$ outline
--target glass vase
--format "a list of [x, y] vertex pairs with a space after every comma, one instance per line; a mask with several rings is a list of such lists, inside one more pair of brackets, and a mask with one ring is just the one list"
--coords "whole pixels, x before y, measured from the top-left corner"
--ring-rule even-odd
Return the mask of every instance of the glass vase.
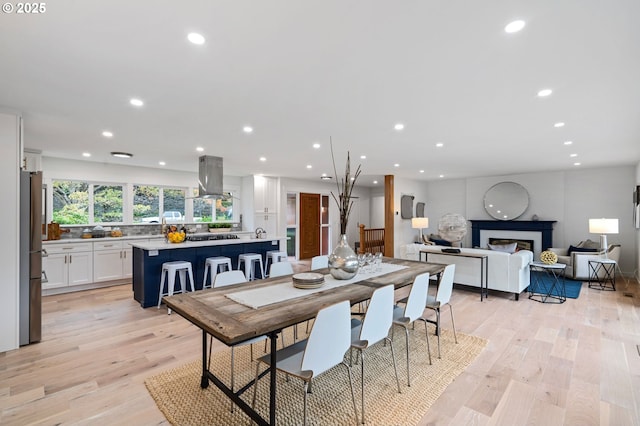
[[340, 241], [329, 256], [328, 261], [329, 270], [333, 278], [343, 280], [347, 280], [352, 278], [357, 274], [359, 265], [357, 256], [353, 249], [348, 244], [346, 235], [342, 234], [340, 237]]

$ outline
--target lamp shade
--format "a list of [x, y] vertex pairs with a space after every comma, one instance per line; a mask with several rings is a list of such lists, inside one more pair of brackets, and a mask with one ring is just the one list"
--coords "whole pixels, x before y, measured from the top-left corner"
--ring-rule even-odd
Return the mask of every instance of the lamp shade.
[[589, 232], [596, 234], [618, 234], [618, 219], [612, 219], [602, 218], [600, 219], [589, 219]]
[[411, 219], [412, 228], [415, 229], [422, 229], [427, 228], [429, 227], [429, 223], [428, 218], [424, 217], [415, 217]]

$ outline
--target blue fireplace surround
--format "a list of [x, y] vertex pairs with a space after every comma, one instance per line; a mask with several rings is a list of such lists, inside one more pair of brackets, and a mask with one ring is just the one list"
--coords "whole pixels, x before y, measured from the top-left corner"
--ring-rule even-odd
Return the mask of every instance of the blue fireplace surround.
[[553, 225], [557, 221], [511, 221], [489, 220], [469, 220], [472, 224], [472, 247], [480, 247], [480, 230], [503, 230], [526, 231], [534, 231], [541, 232], [542, 236], [542, 251], [554, 246], [553, 245]]

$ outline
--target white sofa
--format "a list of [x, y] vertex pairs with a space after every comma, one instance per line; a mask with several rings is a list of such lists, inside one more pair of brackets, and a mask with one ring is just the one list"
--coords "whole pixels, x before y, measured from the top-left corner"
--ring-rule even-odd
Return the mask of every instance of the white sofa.
[[[488, 255], [487, 263], [488, 269], [488, 289], [513, 293], [518, 301], [519, 295], [529, 286], [530, 280], [529, 264], [533, 261], [533, 253], [525, 249], [512, 254], [504, 252], [491, 250], [466, 248], [459, 248], [464, 253], [480, 253]], [[400, 257], [409, 260], [419, 260], [420, 250], [428, 251], [428, 261], [436, 263], [456, 264], [454, 283], [480, 287], [481, 282], [479, 261], [477, 259], [458, 256], [449, 256], [442, 253], [442, 249], [451, 247], [416, 244], [409, 244], [400, 248]], [[426, 256], [422, 253], [422, 259]]]

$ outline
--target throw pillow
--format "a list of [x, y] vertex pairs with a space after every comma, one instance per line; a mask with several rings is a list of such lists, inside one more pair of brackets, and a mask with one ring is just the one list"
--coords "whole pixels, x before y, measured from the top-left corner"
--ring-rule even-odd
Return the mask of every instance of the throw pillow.
[[578, 247], [570, 245], [570, 246], [567, 252], [569, 256], [570, 256], [572, 252], [586, 252], [584, 253], [593, 252], [597, 252], [600, 250], [597, 248], [592, 248]]
[[430, 241], [431, 241], [435, 244], [441, 246], [452, 246], [452, 243], [448, 241], [441, 239], [437, 239], [431, 238]]
[[509, 253], [511, 254], [516, 252], [517, 248], [517, 242], [501, 245], [488, 244], [489, 249], [491, 250]]
[[599, 250], [600, 248], [600, 243], [588, 239], [583, 241], [582, 241], [575, 246], [576, 247], [582, 248], [595, 249]]

